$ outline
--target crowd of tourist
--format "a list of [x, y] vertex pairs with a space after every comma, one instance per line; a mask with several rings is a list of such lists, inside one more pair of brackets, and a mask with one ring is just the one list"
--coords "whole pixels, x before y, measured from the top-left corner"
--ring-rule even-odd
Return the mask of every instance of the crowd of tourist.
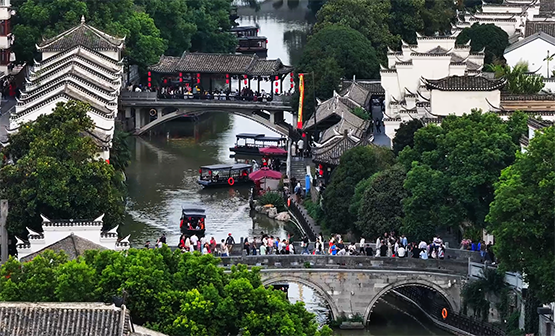
[[[305, 235], [300, 241], [300, 249], [294, 245], [291, 237], [284, 239], [265, 234], [262, 231], [258, 237], [246, 238], [242, 241], [242, 252], [235, 254], [252, 255], [298, 254], [329, 255], [336, 256], [349, 255], [360, 255], [372, 257], [431, 259], [444, 259], [446, 248], [442, 239], [438, 234], [429, 243], [425, 241], [415, 242], [410, 242], [405, 235], [397, 236], [395, 232], [385, 233], [374, 241], [368, 242], [364, 237], [357, 243], [353, 242], [345, 243], [339, 234], [332, 236], [326, 240], [320, 232], [313, 247]], [[203, 254], [211, 254], [224, 257], [230, 256], [236, 242], [230, 232], [227, 238], [217, 242], [214, 237], [198, 237], [195, 233], [191, 236], [181, 235], [178, 247], [183, 252], [192, 252], [197, 251]], [[473, 243], [466, 239], [461, 244], [461, 248], [481, 252], [481, 257], [490, 262], [495, 262], [491, 242], [487, 245], [483, 242]], [[146, 248], [159, 248], [166, 244], [166, 237], [164, 233], [157, 241], [153, 247], [148, 240], [145, 245]]]
[[[149, 88], [140, 84], [138, 85], [132, 85], [126, 88], [128, 91], [137, 92], [158, 92], [158, 98], [167, 99], [190, 99], [213, 100], [226, 100], [262, 102], [272, 102], [274, 95], [279, 95], [278, 93], [274, 94], [268, 93], [263, 89], [259, 91], [254, 91], [246, 86], [240, 90], [238, 89], [233, 90], [229, 89], [222, 89], [208, 90], [204, 89], [198, 85], [192, 86], [173, 86], [153, 87]], [[289, 95], [292, 93], [288, 92], [283, 95]]]

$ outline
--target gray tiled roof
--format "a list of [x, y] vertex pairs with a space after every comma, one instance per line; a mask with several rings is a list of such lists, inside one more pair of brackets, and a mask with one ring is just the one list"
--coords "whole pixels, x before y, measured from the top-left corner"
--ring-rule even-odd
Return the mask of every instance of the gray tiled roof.
[[273, 60], [261, 60], [255, 55], [208, 53], [190, 53], [186, 52], [180, 57], [166, 56], [162, 55], [158, 63], [149, 67], [150, 71], [165, 73], [170, 73], [181, 72], [192, 73], [245, 74], [253, 76], [267, 76], [285, 74], [290, 73], [294, 68], [284, 65], [279, 59]]
[[555, 21], [527, 21], [526, 24], [525, 33], [525, 37], [528, 37], [535, 34], [539, 32], [543, 32], [551, 36], [555, 36]]
[[75, 235], [72, 232], [72, 234], [34, 253], [30, 254], [26, 256], [19, 261], [23, 262], [30, 261], [47, 250], [50, 250], [56, 252], [64, 251], [68, 256], [70, 260], [76, 259], [78, 257], [84, 254], [85, 250], [107, 250], [104, 246], [100, 245], [88, 240]]
[[512, 44], [505, 49], [504, 54], [506, 54], [531, 42], [540, 39], [554, 46], [555, 46], [555, 37], [552, 36], [545, 32], [541, 31], [538, 32], [528, 36], [521, 40]]
[[131, 336], [129, 313], [125, 306], [118, 308], [113, 305], [107, 305], [103, 303], [39, 303], [17, 302], [0, 302], [0, 336], [80, 336], [84, 335], [93, 336]]
[[340, 162], [340, 158], [346, 151], [355, 147], [363, 143], [364, 142], [354, 138], [347, 134], [339, 134], [341, 135], [336, 135], [328, 140], [322, 147], [317, 147], [313, 148], [313, 162], [318, 163], [327, 164], [333, 166], [338, 166]]
[[367, 104], [371, 94], [365, 87], [360, 85], [356, 81], [353, 83], [352, 81], [346, 89], [341, 92], [341, 95], [350, 99], [357, 103], [359, 105], [365, 108]]
[[71, 48], [77, 45], [81, 45], [95, 51], [104, 50], [108, 50], [117, 51], [123, 46], [124, 39], [114, 37], [102, 32], [97, 29], [82, 22], [81, 24], [50, 39], [42, 41], [38, 46], [39, 51], [63, 51]]
[[423, 81], [429, 89], [435, 89], [443, 91], [491, 91], [502, 88], [507, 83], [505, 79], [490, 80], [480, 76], [449, 76], [438, 80], [434, 80], [422, 78]]

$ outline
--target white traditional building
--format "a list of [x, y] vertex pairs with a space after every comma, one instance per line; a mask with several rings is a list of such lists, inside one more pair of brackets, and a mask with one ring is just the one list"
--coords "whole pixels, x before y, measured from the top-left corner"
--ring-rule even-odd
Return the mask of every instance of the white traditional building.
[[109, 159], [109, 150], [111, 146], [118, 106], [118, 97], [122, 83], [123, 64], [122, 59], [122, 51], [124, 44], [124, 38], [119, 38], [108, 35], [85, 23], [83, 17], [79, 25], [37, 45], [37, 49], [41, 54], [41, 61], [35, 61], [34, 65], [30, 70], [27, 78], [25, 87], [17, 103], [15, 112], [10, 116], [10, 133], [16, 132], [23, 123], [35, 120], [39, 115], [52, 113], [57, 103], [72, 100], [82, 101], [90, 104], [91, 108], [88, 114], [97, 126], [91, 136], [100, 148], [100, 156], [104, 159]]
[[390, 139], [394, 138], [396, 131], [402, 122], [417, 118], [430, 122], [439, 122], [442, 117], [452, 114], [461, 115], [475, 109], [489, 110], [493, 107], [498, 107], [500, 100], [500, 89], [505, 81], [491, 80], [481, 77], [481, 69], [484, 63], [484, 55], [483, 51], [475, 53], [470, 52], [470, 42], [464, 45], [455, 45], [457, 33], [450, 36], [425, 37], [417, 35], [417, 45], [402, 44], [402, 51], [397, 52], [389, 50], [388, 55], [388, 68], [382, 67], [381, 72], [381, 84], [385, 91], [385, 105], [384, 118], [385, 132]]
[[[51, 220], [41, 214], [43, 220], [41, 233], [36, 232], [28, 228], [29, 234], [25, 240], [17, 237], [17, 244], [16, 244], [19, 260], [25, 260], [30, 255], [47, 249], [60, 250], [66, 251], [69, 255], [74, 257], [78, 256], [82, 249], [99, 249], [124, 250], [129, 248], [129, 235], [123, 239], [118, 240], [117, 227], [107, 231], [102, 231], [104, 214], [93, 220]], [[71, 246], [67, 247], [59, 242], [68, 241], [72, 236], [76, 236], [80, 243], [85, 243], [86, 247]], [[70, 239], [73, 243], [68, 245], [73, 245], [76, 239]]]
[[12, 51], [12, 46], [14, 42], [14, 37], [11, 31], [11, 17], [15, 13], [11, 8], [11, 0], [0, 0], [0, 78], [12, 73], [13, 67], [12, 61], [13, 62], [16, 60], [15, 55]]
[[514, 67], [517, 63], [522, 62], [527, 63], [530, 71], [533, 71], [545, 77], [551, 77], [551, 72], [555, 67], [555, 62], [550, 62], [548, 69], [547, 67], [549, 62], [545, 61], [546, 56], [555, 54], [555, 37], [540, 31], [521, 40], [507, 47], [504, 52], [504, 57], [507, 63], [510, 67]]

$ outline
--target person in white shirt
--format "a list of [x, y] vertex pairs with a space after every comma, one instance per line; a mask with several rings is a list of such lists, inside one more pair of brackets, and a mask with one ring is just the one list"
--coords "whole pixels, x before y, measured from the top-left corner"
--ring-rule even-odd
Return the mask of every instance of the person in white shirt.
[[359, 250], [360, 254], [364, 255], [365, 251], [364, 252], [365, 244], [365, 238], [363, 237], [361, 237], [359, 244]]
[[304, 150], [303, 152], [304, 146], [304, 141], [303, 139], [299, 139], [297, 143], [298, 156], [304, 157], [303, 156]]
[[423, 249], [424, 250], [421, 250], [420, 254], [420, 258], [424, 260], [427, 260], [428, 259], [428, 255], [427, 250]]
[[220, 248], [221, 252], [221, 256], [224, 257], [230, 256], [229, 255], [229, 251], [227, 245], [225, 244], [223, 238], [222, 241]]
[[193, 248], [193, 250], [196, 250], [197, 248], [197, 244], [199, 240], [197, 236], [194, 234], [193, 234], [190, 239], [190, 242]]
[[295, 253], [294, 251], [294, 247], [292, 243], [288, 243], [289, 245], [289, 254], [293, 254]]
[[267, 249], [265, 244], [262, 244], [259, 249], [260, 255], [266, 255], [266, 249]]
[[394, 254], [396, 255], [398, 254], [399, 244], [397, 240], [394, 245]]
[[378, 250], [379, 250], [381, 241], [380, 237], [378, 237], [375, 244], [375, 249]]
[[427, 247], [427, 243], [425, 241], [421, 241], [418, 246], [418, 248], [422, 250], [422, 249], [426, 249]]
[[397, 252], [397, 256], [400, 258], [404, 258], [406, 254], [405, 248], [401, 245], [401, 247], [400, 245]]

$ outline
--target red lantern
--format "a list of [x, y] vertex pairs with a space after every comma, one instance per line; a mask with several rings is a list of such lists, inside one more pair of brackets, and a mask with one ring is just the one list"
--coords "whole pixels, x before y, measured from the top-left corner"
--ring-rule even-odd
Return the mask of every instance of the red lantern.
[[106, 161], [107, 164], [110, 164], [110, 162], [108, 158]]
[[151, 82], [151, 77], [148, 77], [148, 82]]
[[183, 82], [183, 78], [179, 78], [179, 82]]
[[148, 74], [149, 78], [151, 76], [151, 72], [149, 70]]
[[280, 76], [275, 76], [275, 80], [278, 81], [279, 77]]
[[197, 84], [200, 84], [200, 78], [197, 78]]
[[276, 87], [275, 91], [276, 95], [278, 93], [278, 89]]
[[202, 75], [200, 73], [197, 73], [197, 78], [198, 78]]
[[276, 88], [277, 87], [279, 83], [276, 81], [275, 84]]
[[226, 79], [226, 84], [229, 84], [229, 79]]
[[246, 75], [244, 75], [244, 79], [247, 79], [249, 77]]
[[167, 84], [167, 79], [164, 79], [163, 83], [166, 84]]
[[266, 39], [265, 43], [266, 41], [266, 44], [268, 44], [268, 40]]
[[229, 74], [226, 74], [226, 79], [230, 78], [229, 77]]
[[247, 80], [245, 78], [244, 83], [246, 86], [247, 84]]
[[292, 82], [290, 86], [291, 86], [291, 90], [292, 89], [294, 88], [294, 84]]
[[151, 83], [149, 81], [148, 85], [149, 89], [151, 87]]
[[323, 167], [320, 163], [318, 167], [319, 173], [320, 174], [318, 175], [323, 176]]

